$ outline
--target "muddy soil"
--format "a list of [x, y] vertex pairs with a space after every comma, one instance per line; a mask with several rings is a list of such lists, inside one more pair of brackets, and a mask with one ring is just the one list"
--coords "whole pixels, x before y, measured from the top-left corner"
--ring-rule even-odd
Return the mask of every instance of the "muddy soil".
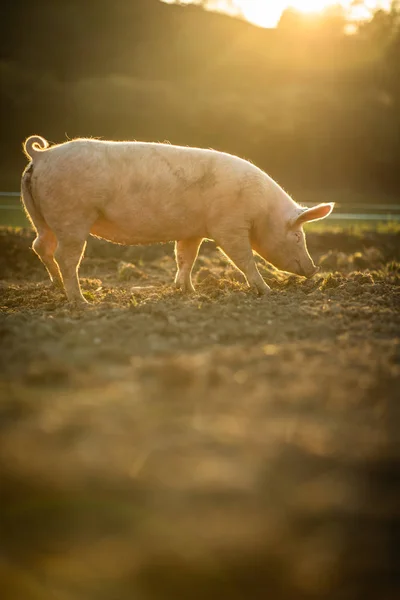
[[249, 293], [242, 277], [209, 242], [202, 247], [193, 279], [198, 293], [188, 298], [173, 288], [174, 266], [172, 245], [130, 249], [91, 239], [80, 272], [83, 291], [90, 304], [86, 309], [70, 308], [61, 293], [50, 288], [44, 268], [30, 249], [32, 232], [1, 229], [0, 234], [0, 500], [0, 587], [3, 600], [254, 599], [392, 599], [400, 597], [400, 579], [396, 551], [400, 539], [399, 422], [400, 344], [400, 239], [398, 234], [309, 233], [309, 249], [324, 271], [311, 280], [284, 274], [260, 261], [260, 270], [273, 291], [264, 299]]

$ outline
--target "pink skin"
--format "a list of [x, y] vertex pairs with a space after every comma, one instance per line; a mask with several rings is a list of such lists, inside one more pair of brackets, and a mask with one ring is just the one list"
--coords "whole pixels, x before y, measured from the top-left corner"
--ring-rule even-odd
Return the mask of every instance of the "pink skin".
[[317, 270], [307, 250], [302, 226], [305, 222], [325, 218], [331, 211], [334, 205], [324, 204], [308, 210], [301, 207], [268, 175], [250, 163], [238, 157], [212, 150], [141, 142], [120, 142], [80, 139], [53, 146], [39, 136], [31, 136], [24, 144], [25, 155], [31, 160], [22, 177], [22, 193], [24, 205], [37, 233], [33, 248], [45, 266], [53, 283], [64, 288], [70, 302], [86, 302], [81, 292], [78, 273], [87, 238], [92, 235], [120, 244], [148, 244], [175, 241], [177, 267], [176, 286], [185, 292], [194, 292], [191, 274], [202, 239], [212, 239], [233, 264], [244, 274], [250, 287], [260, 294], [268, 294], [269, 288], [258, 271], [253, 250], [278, 268], [311, 277]]
[[334, 203], [325, 203], [309, 209], [303, 209], [299, 212], [290, 218], [279, 222], [279, 226], [274, 230], [273, 234], [266, 236], [262, 241], [256, 240], [253, 243], [253, 247], [257, 253], [280, 270], [287, 271], [302, 276], [311, 277], [319, 271], [319, 267], [316, 267], [307, 249], [305, 234], [303, 230], [303, 225], [308, 222], [322, 219], [326, 217], [333, 211]]

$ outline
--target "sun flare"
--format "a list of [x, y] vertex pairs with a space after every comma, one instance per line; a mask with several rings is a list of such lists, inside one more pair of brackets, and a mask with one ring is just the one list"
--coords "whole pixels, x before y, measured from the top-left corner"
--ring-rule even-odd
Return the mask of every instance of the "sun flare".
[[[290, 7], [302, 13], [311, 15], [320, 13], [331, 7], [340, 5], [344, 10], [347, 17], [350, 23], [365, 20], [371, 17], [375, 9], [380, 9], [389, 10], [391, 5], [391, 0], [201, 0], [203, 6], [207, 9], [225, 13], [234, 16], [242, 15], [248, 21], [260, 27], [272, 28], [277, 26], [283, 12]], [[200, 0], [161, 0], [169, 4], [181, 3], [179, 4], [190, 4], [199, 3]]]
[[263, 27], [272, 27], [276, 25], [279, 19], [281, 14], [284, 9], [290, 7], [304, 13], [317, 13], [322, 11], [333, 4], [337, 4], [337, 0], [291, 0], [290, 2], [283, 0], [274, 2], [270, 2], [263, 0], [240, 0], [237, 2], [246, 20]]
[[332, 5], [338, 3], [331, 0], [294, 0], [288, 4], [300, 12], [309, 13], [315, 13], [320, 12]]
[[[314, 14], [319, 13], [330, 7], [340, 4], [348, 13], [351, 16], [357, 17], [357, 12], [363, 9], [363, 15], [358, 15], [367, 18], [371, 10], [375, 8], [388, 8], [390, 3], [389, 0], [369, 0], [363, 4], [357, 5], [350, 0], [277, 0], [273, 1], [265, 0], [235, 0], [235, 5], [241, 12], [245, 19], [261, 27], [275, 27], [279, 21], [281, 15], [284, 10], [290, 7], [300, 12], [307, 14]], [[223, 4], [223, 0], [218, 0], [217, 6]]]

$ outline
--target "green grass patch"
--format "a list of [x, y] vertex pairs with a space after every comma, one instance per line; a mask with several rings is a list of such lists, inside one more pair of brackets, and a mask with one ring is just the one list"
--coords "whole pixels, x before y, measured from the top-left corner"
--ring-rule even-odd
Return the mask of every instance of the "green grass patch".
[[339, 233], [345, 231], [349, 234], [361, 236], [366, 232], [371, 231], [383, 234], [394, 234], [400, 232], [400, 221], [370, 221], [372, 220], [365, 221], [359, 220], [355, 221], [351, 220], [345, 220], [337, 221], [328, 218], [328, 219], [308, 224], [305, 228], [306, 232], [316, 232], [320, 233], [328, 232]]

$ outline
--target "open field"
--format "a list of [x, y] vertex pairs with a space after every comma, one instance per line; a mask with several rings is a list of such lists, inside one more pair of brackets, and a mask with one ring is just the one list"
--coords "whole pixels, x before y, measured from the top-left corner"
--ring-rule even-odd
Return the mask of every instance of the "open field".
[[237, 271], [208, 243], [202, 246], [194, 278], [198, 294], [187, 298], [173, 288], [174, 265], [172, 245], [130, 249], [91, 239], [80, 272], [85, 295], [92, 305], [85, 309], [69, 308], [60, 292], [50, 289], [43, 266], [29, 248], [33, 237], [31, 231], [0, 228], [0, 394], [0, 587], [2, 600], [141, 600], [266, 599], [393, 600], [400, 595], [400, 578], [396, 554], [400, 537], [400, 443], [399, 439], [400, 329], [400, 233], [398, 227], [359, 232], [321, 231], [309, 227], [309, 250], [324, 272], [311, 280], [283, 274], [262, 262], [260, 269], [273, 291], [262, 300], [248, 291]]

